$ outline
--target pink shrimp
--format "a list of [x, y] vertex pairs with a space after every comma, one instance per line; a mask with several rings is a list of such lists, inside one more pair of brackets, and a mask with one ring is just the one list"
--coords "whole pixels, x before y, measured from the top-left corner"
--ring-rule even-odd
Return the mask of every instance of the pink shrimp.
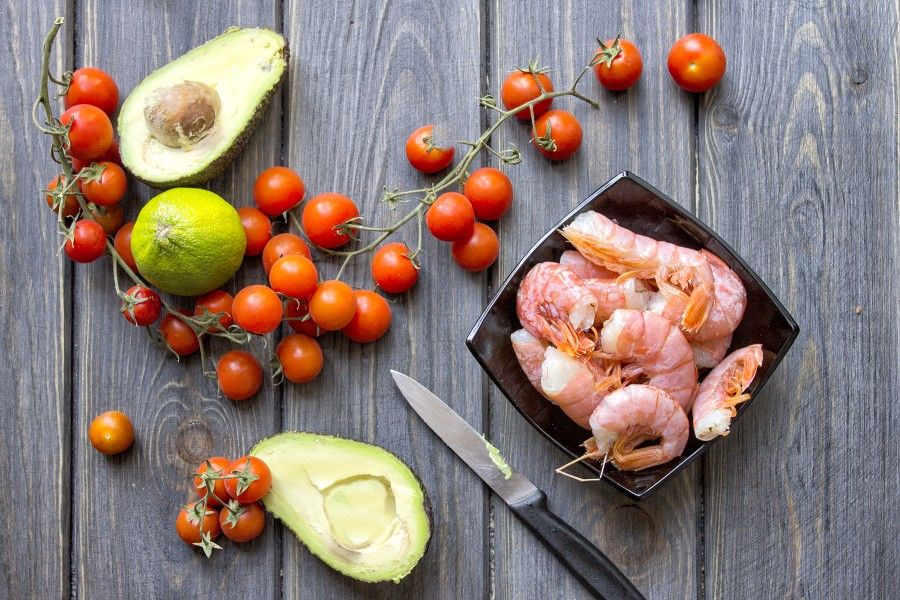
[[729, 333], [727, 336], [704, 341], [693, 341], [689, 340], [694, 354], [695, 363], [698, 368], [712, 368], [720, 363], [727, 353], [730, 347], [733, 335]]
[[571, 419], [581, 427], [588, 428], [588, 419], [592, 411], [602, 400], [605, 392], [596, 388], [594, 375], [584, 362], [550, 346], [545, 350], [545, 357], [541, 367], [541, 388], [544, 395], [555, 404]]
[[577, 275], [583, 279], [600, 279], [609, 280], [616, 279], [619, 274], [615, 272], [593, 263], [576, 250], [567, 250], [562, 253], [559, 259], [560, 264], [573, 270]]
[[604, 324], [600, 336], [601, 348], [608, 358], [638, 364], [647, 378], [647, 384], [661, 388], [679, 403], [685, 413], [689, 412], [697, 383], [697, 370], [692, 349], [681, 331], [666, 319], [651, 312], [628, 309], [617, 309]]
[[550, 341], [558, 348], [573, 355], [588, 355], [596, 345], [595, 335], [591, 336], [597, 305], [596, 298], [573, 271], [556, 263], [544, 262], [534, 266], [524, 278], [517, 292], [516, 307], [518, 317], [523, 327], [535, 337]]
[[729, 433], [731, 420], [737, 413], [736, 406], [750, 399], [750, 395], [743, 393], [752, 381], [763, 359], [763, 353], [761, 344], [755, 344], [732, 352], [709, 373], [698, 388], [692, 416], [694, 433], [698, 440], [708, 441], [720, 435], [724, 436]]
[[544, 360], [544, 354], [548, 343], [533, 336], [524, 329], [521, 329], [514, 332], [510, 336], [514, 352], [527, 378], [537, 390], [543, 394], [540, 383], [541, 379], [541, 365]]
[[703, 250], [702, 253], [708, 261], [713, 275], [715, 300], [705, 321], [699, 328], [689, 336], [693, 340], [711, 340], [729, 335], [737, 328], [742, 319], [746, 306], [746, 291], [739, 276], [723, 261], [711, 252]]
[[562, 229], [561, 233], [583, 255], [590, 261], [621, 274], [626, 278], [653, 279], [661, 294], [686, 298], [680, 324], [685, 331], [695, 331], [703, 325], [714, 302], [713, 293], [713, 275], [705, 256], [697, 251], [640, 235], [618, 225], [600, 213], [589, 211], [577, 216], [572, 223]]
[[[590, 416], [589, 423], [593, 436], [585, 444], [588, 456], [595, 458], [610, 456], [613, 463], [620, 469], [636, 471], [665, 463], [681, 455], [688, 439], [689, 422], [681, 406], [666, 392], [654, 386], [637, 384], [627, 386], [609, 394]], [[638, 447], [655, 440], [653, 445]]]
[[629, 278], [624, 281], [618, 281], [619, 274], [589, 261], [579, 252], [575, 250], [569, 250], [562, 253], [559, 260], [560, 264], [571, 269], [581, 278], [583, 282], [594, 294], [597, 299], [598, 305], [597, 312], [595, 316], [595, 324], [603, 323], [616, 308], [645, 308], [651, 299], [653, 294], [643, 281], [635, 278]]

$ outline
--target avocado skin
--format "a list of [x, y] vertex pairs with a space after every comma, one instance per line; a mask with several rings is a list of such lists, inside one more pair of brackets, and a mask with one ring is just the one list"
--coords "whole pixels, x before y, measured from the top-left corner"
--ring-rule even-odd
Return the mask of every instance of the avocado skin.
[[[207, 182], [221, 175], [225, 170], [240, 154], [250, 139], [258, 122], [266, 112], [272, 96], [286, 76], [290, 64], [289, 59], [290, 55], [286, 41], [280, 53], [285, 65], [278, 80], [264, 95], [252, 117], [248, 119], [243, 129], [232, 145], [209, 165], [201, 171], [173, 180], [157, 180], [141, 177], [129, 169], [129, 173], [144, 184], [156, 189], [164, 190], [176, 187], [193, 187]], [[241, 27], [230, 27], [217, 37], [221, 37]], [[269, 28], [259, 27], [261, 29], [278, 33]]]

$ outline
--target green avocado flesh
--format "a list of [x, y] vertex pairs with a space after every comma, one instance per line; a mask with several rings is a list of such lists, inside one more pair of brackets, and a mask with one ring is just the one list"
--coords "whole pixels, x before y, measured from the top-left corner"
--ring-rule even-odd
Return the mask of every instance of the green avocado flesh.
[[408, 466], [385, 449], [353, 440], [301, 432], [285, 432], [262, 440], [250, 452], [267, 463], [272, 475], [271, 489], [263, 501], [266, 508], [292, 530], [314, 555], [339, 572], [364, 582], [399, 581], [409, 574], [424, 554], [430, 537], [430, 521], [424, 489]]
[[[286, 71], [287, 51], [284, 38], [276, 32], [260, 28], [230, 28], [222, 34], [151, 73], [134, 89], [122, 105], [118, 119], [121, 155], [125, 167], [146, 184], [158, 188], [194, 185], [207, 181], [220, 174], [238, 155]], [[152, 127], [155, 117], [163, 120], [184, 143], [173, 147], [159, 140], [167, 138]], [[204, 90], [201, 95], [194, 92], [173, 96], [164, 93], [172, 89]], [[203, 132], [188, 135], [195, 125]]]

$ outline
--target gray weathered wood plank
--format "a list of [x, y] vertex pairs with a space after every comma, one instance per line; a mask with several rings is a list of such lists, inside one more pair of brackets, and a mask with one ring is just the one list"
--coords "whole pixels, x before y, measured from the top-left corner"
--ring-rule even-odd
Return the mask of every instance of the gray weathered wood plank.
[[[405, 371], [433, 389], [477, 427], [482, 421], [482, 374], [463, 346], [464, 337], [484, 303], [486, 276], [466, 274], [454, 264], [446, 245], [427, 238], [419, 284], [408, 294], [392, 297], [393, 325], [387, 336], [375, 344], [358, 345], [334, 333], [321, 339], [326, 358], [323, 374], [312, 384], [284, 387], [284, 427], [335, 434], [380, 444], [397, 454], [419, 474], [431, 498], [434, 527], [430, 549], [417, 569], [400, 584], [364, 585], [337, 574], [315, 558], [289, 532], [284, 535], [284, 596], [291, 598], [403, 597], [410, 598], [480, 598], [485, 596], [486, 498], [481, 482], [414, 415], [394, 387], [388, 369]], [[418, 2], [364, 3], [285, 2], [285, 25], [294, 58], [287, 120], [287, 162], [304, 176], [308, 196], [332, 190], [349, 195], [375, 224], [387, 223], [392, 214], [377, 202], [384, 185], [410, 190], [432, 180], [413, 172], [404, 155], [405, 139], [414, 128], [433, 121], [446, 140], [474, 139], [478, 130], [478, 75], [480, 67], [479, 2]], [[372, 287], [367, 257], [348, 270], [345, 279], [358, 287]], [[407, 228], [398, 238], [415, 247], [415, 225]], [[323, 259], [319, 274], [334, 276], [337, 263]]]
[[898, 235], [898, 70], [900, 66], [897, 5], [885, 2], [726, 2], [699, 5], [698, 26], [721, 41], [730, 61], [725, 81], [701, 104], [699, 159], [701, 216], [727, 238], [780, 296], [801, 326], [800, 338], [763, 395], [729, 438], [710, 452], [706, 468], [706, 582], [709, 597], [758, 598], [788, 597], [881, 598], [894, 596], [900, 576], [900, 525], [894, 508], [900, 495], [900, 452], [894, 438], [900, 419], [895, 398], [899, 382]]
[[[601, 101], [599, 111], [574, 100], [559, 101], [556, 106], [574, 112], [584, 126], [584, 143], [577, 156], [559, 165], [546, 162], [529, 144], [528, 126], [505, 127], [497, 141], [501, 148], [511, 139], [526, 155], [524, 164], [507, 169], [517, 192], [516, 204], [500, 224], [502, 251], [495, 281], [501, 281], [536, 240], [564, 214], [606, 180], [626, 168], [637, 173], [686, 206], [691, 206], [694, 140], [693, 101], [670, 84], [664, 60], [668, 42], [688, 28], [688, 2], [596, 7], [592, 3], [568, 2], [551, 11], [536, 2], [496, 2], [490, 28], [494, 32], [490, 88], [497, 91], [507, 73], [536, 55], [553, 68], [552, 77], [557, 90], [567, 85], [596, 48], [596, 37], [610, 38], [620, 33], [638, 43], [644, 58], [644, 75], [634, 89], [620, 95], [604, 92], [591, 72], [580, 87]], [[554, 474], [553, 470], [567, 459], [526, 423], [497, 389], [492, 389], [490, 431], [496, 445], [506, 453], [510, 461], [547, 492], [551, 507], [605, 551], [640, 588], [651, 598], [684, 598], [696, 595], [698, 468], [691, 468], [645, 503], [636, 504], [603, 483], [581, 484]], [[497, 598], [587, 598], [587, 592], [499, 501], [492, 502], [496, 562], [493, 586]]]
[[[226, 548], [209, 560], [179, 540], [173, 525], [179, 506], [192, 496], [189, 474], [205, 457], [217, 455], [235, 457], [245, 453], [260, 438], [276, 431], [278, 412], [274, 391], [269, 384], [253, 399], [239, 405], [217, 395], [216, 383], [202, 375], [198, 356], [177, 362], [171, 354], [151, 343], [144, 331], [128, 326], [118, 314], [109, 261], [104, 260], [77, 270], [75, 293], [75, 333], [78, 350], [74, 365], [75, 388], [74, 429], [74, 590], [83, 598], [180, 598], [216, 595], [240, 598], [275, 598], [278, 594], [278, 535], [272, 521], [262, 537], [248, 544], [221, 543]], [[103, 2], [78, 3], [76, 62], [103, 67], [115, 76], [124, 97], [147, 73], [234, 25], [279, 27], [281, 6], [274, 2], [228, 2], [170, 3], [163, 11], [156, 4], [137, 4], [112, 10]], [[279, 161], [281, 121], [280, 100], [277, 95], [247, 148], [223, 177], [211, 182], [210, 188], [238, 206], [252, 203], [252, 184], [258, 172]], [[93, 415], [114, 407], [129, 413], [136, 427], [136, 445], [127, 454], [109, 459], [97, 454], [86, 441], [85, 429]], [[226, 286], [232, 293], [247, 283], [265, 280], [258, 259], [250, 259], [236, 280]], [[127, 197], [129, 218], [134, 218], [140, 206], [157, 192], [134, 182]], [[212, 355], [217, 359], [226, 345], [215, 343]], [[192, 309], [193, 299], [182, 299], [179, 304]]]
[[[5, 211], [0, 248], [0, 348], [4, 358], [0, 367], [0, 388], [4, 399], [3, 442], [0, 446], [0, 475], [8, 490], [0, 504], [4, 516], [0, 547], [0, 595], [25, 598], [35, 589], [49, 597], [63, 597], [69, 589], [70, 511], [70, 452], [71, 270], [66, 255], [54, 251], [61, 246], [55, 215], [47, 209], [41, 189], [58, 173], [49, 157], [50, 138], [38, 132], [31, 123], [31, 105], [38, 91], [41, 68], [41, 42], [56, 16], [71, 17], [68, 3], [47, 1], [25, 10], [15, 1], [2, 5], [5, 40], [0, 70], [5, 90], [0, 100], [0, 127], [7, 135], [7, 146], [0, 157], [0, 194]], [[71, 18], [60, 33], [50, 66], [59, 75], [71, 59]]]

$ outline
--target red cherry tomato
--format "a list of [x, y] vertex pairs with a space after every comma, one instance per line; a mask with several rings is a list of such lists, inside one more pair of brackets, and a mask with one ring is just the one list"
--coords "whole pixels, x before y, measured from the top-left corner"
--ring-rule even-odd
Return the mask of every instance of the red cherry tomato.
[[309, 315], [308, 304], [307, 300], [289, 299], [286, 305], [285, 315], [289, 326], [296, 332], [311, 337], [319, 337], [323, 332], [315, 322]]
[[122, 259], [133, 271], [137, 272], [137, 266], [131, 248], [131, 242], [132, 232], [135, 222], [131, 221], [121, 226], [115, 234], [114, 243], [114, 247], [116, 251]]
[[482, 223], [476, 223], [471, 236], [467, 239], [455, 241], [452, 245], [452, 255], [455, 261], [463, 268], [469, 271], [476, 272], [485, 270], [495, 262], [499, 254], [499, 240], [495, 232], [489, 227]]
[[68, 133], [69, 146], [68, 151], [72, 157], [84, 160], [96, 159], [103, 155], [109, 148], [113, 141], [113, 130], [111, 122], [107, 114], [97, 107], [86, 104], [78, 104], [66, 110], [60, 117], [60, 123], [70, 126]]
[[367, 290], [358, 290], [354, 292], [356, 299], [356, 312], [352, 320], [341, 330], [347, 337], [356, 342], [372, 342], [382, 337], [390, 327], [391, 321], [391, 309], [389, 303], [381, 296], [375, 292]]
[[120, 166], [122, 165], [121, 157], [119, 151], [118, 144], [114, 138], [109, 148], [102, 156], [97, 159], [87, 160], [83, 160], [73, 157], [72, 158], [72, 165], [74, 172], [78, 172], [96, 162], [106, 161], [107, 162], [112, 162]]
[[118, 88], [112, 77], [103, 70], [92, 67], [84, 67], [73, 71], [71, 82], [65, 96], [64, 104], [66, 109], [79, 104], [86, 104], [95, 106], [108, 115], [112, 115], [116, 110], [118, 103]]
[[106, 249], [106, 233], [101, 225], [94, 220], [84, 219], [76, 222], [70, 238], [65, 242], [64, 249], [69, 258], [80, 263], [89, 263], [101, 257]]
[[292, 233], [281, 233], [272, 237], [270, 241], [265, 246], [262, 253], [262, 263], [267, 276], [276, 261], [284, 256], [292, 254], [297, 254], [302, 255], [311, 260], [312, 256], [310, 251], [303, 239]]
[[[200, 342], [197, 335], [191, 327], [179, 318], [173, 314], [169, 313], [164, 317], [160, 327], [160, 332], [168, 345], [174, 353], [181, 357], [192, 355], [198, 351], [200, 347]], [[188, 314], [187, 311], [180, 310], [184, 314]]]
[[228, 498], [224, 479], [210, 480], [208, 484], [199, 476], [208, 471], [215, 476], [223, 476], [227, 475], [231, 461], [224, 457], [211, 457], [206, 460], [195, 469], [195, 476], [193, 481], [196, 492], [199, 498], [207, 497], [207, 505], [213, 507], [220, 506], [227, 502]]
[[[501, 87], [501, 98], [503, 105], [507, 110], [511, 110], [535, 99], [541, 95], [541, 85], [546, 92], [553, 92], [554, 88], [549, 77], [543, 73], [518, 69], [508, 74]], [[538, 117], [546, 112], [553, 102], [553, 98], [549, 98], [533, 105], [534, 116]], [[515, 114], [516, 119], [526, 121], [531, 119], [531, 111], [526, 108]]]
[[88, 216], [99, 224], [107, 235], [115, 235], [122, 226], [124, 221], [124, 209], [121, 203], [108, 206], [101, 206], [92, 204], [88, 204]]
[[[181, 508], [176, 520], [176, 531], [183, 541], [191, 545], [197, 544], [201, 542], [203, 534], [208, 534], [210, 539], [215, 539], [220, 535], [221, 531], [219, 520], [219, 511], [196, 501]], [[199, 518], [195, 513], [200, 513]]]
[[102, 171], [97, 179], [79, 180], [79, 186], [82, 193], [88, 201], [101, 206], [111, 206], [120, 202], [126, 193], [127, 187], [127, 178], [123, 169], [115, 163], [104, 161], [96, 164]]
[[533, 144], [543, 155], [552, 160], [563, 160], [572, 156], [580, 147], [582, 140], [582, 128], [574, 115], [566, 111], [557, 109], [546, 113], [536, 121], [533, 133]]
[[218, 320], [219, 326], [210, 327], [209, 331], [213, 333], [218, 333], [228, 328], [234, 322], [231, 315], [233, 300], [232, 295], [222, 289], [217, 289], [197, 297], [194, 310], [194, 316], [200, 316], [207, 312], [213, 314], [221, 314]]
[[272, 239], [272, 225], [270, 220], [263, 212], [256, 208], [252, 207], [243, 207], [238, 209], [238, 212], [244, 229], [247, 242], [246, 243], [245, 256], [257, 256], [262, 253], [266, 245]]
[[335, 231], [336, 226], [360, 215], [358, 209], [351, 199], [343, 195], [334, 193], [324, 193], [313, 197], [305, 205], [302, 214], [302, 227], [308, 239], [314, 244], [323, 248], [332, 249], [347, 243], [350, 239], [349, 235]]
[[258, 537], [265, 528], [265, 512], [259, 503], [242, 504], [231, 502], [220, 510], [219, 520], [222, 531], [226, 537], [232, 541], [240, 543], [250, 541]]
[[239, 291], [234, 297], [232, 305], [232, 317], [239, 326], [249, 332], [262, 335], [273, 332], [280, 323], [283, 316], [283, 308], [280, 299], [276, 293], [267, 286], [257, 284], [248, 286]]
[[271, 472], [265, 462], [254, 456], [245, 456], [233, 461], [229, 467], [229, 473], [238, 477], [226, 479], [226, 489], [231, 498], [243, 504], [255, 502], [263, 498], [268, 492], [271, 486]]
[[316, 340], [310, 337], [294, 333], [283, 338], [276, 348], [276, 354], [281, 365], [284, 377], [294, 383], [306, 383], [316, 378], [323, 368], [324, 358], [320, 346]]
[[408, 290], [417, 282], [419, 274], [415, 265], [409, 257], [410, 251], [406, 245], [398, 242], [386, 244], [376, 251], [371, 262], [371, 270], [374, 282], [386, 292], [396, 294], [402, 293]]
[[470, 235], [475, 221], [475, 214], [471, 203], [464, 195], [454, 192], [448, 192], [439, 196], [428, 209], [426, 213], [426, 224], [430, 232], [438, 239], [444, 241], [453, 241]]
[[268, 216], [277, 216], [291, 209], [302, 201], [305, 191], [305, 185], [299, 175], [291, 169], [281, 166], [276, 166], [265, 170], [256, 179], [253, 190], [254, 199], [259, 209]]
[[677, 40], [670, 50], [667, 63], [669, 71], [674, 80], [684, 89], [690, 92], [703, 92], [713, 88], [720, 80], [726, 71], [726, 56], [720, 45], [711, 37], [698, 33], [692, 33]]
[[435, 145], [434, 138], [433, 125], [427, 125], [414, 130], [406, 142], [406, 155], [411, 165], [417, 170], [425, 174], [432, 174], [444, 170], [452, 163], [455, 151], [454, 147], [439, 147]]
[[[73, 217], [78, 214], [80, 208], [77, 197], [74, 193], [66, 194], [61, 203], [63, 217]], [[61, 175], [51, 180], [48, 184], [46, 188], [48, 192], [53, 192], [59, 184], [59, 181], [65, 177]], [[48, 206], [58, 212], [59, 207], [54, 207], [55, 199], [51, 193], [47, 193], [46, 200]]]
[[142, 285], [134, 285], [126, 291], [126, 298], [122, 303], [121, 309], [123, 315], [128, 322], [138, 326], [148, 326], [155, 322], [160, 316], [162, 306], [160, 297], [157, 293]]
[[356, 310], [356, 303], [352, 288], [343, 282], [336, 280], [328, 280], [319, 285], [309, 301], [309, 314], [319, 327], [327, 331], [337, 331], [346, 326], [352, 319]]
[[226, 353], [219, 359], [216, 369], [216, 374], [220, 389], [225, 397], [233, 401], [243, 401], [255, 395], [262, 386], [263, 371], [257, 359], [250, 353], [240, 350], [234, 350]]
[[463, 188], [463, 193], [470, 202], [473, 208], [475, 216], [479, 219], [489, 221], [496, 220], [506, 213], [512, 204], [513, 196], [513, 187], [508, 177], [500, 170], [490, 167], [485, 167], [476, 170], [468, 177]]
[[309, 299], [315, 291], [318, 283], [318, 273], [314, 264], [307, 257], [297, 254], [292, 254], [283, 257], [276, 261], [269, 274], [270, 288], [279, 293], [294, 298]]
[[605, 88], [614, 91], [622, 91], [631, 87], [639, 80], [643, 68], [642, 57], [636, 45], [628, 40], [617, 37], [615, 40], [607, 40], [597, 51], [598, 62], [594, 65], [594, 72], [597, 79]]

